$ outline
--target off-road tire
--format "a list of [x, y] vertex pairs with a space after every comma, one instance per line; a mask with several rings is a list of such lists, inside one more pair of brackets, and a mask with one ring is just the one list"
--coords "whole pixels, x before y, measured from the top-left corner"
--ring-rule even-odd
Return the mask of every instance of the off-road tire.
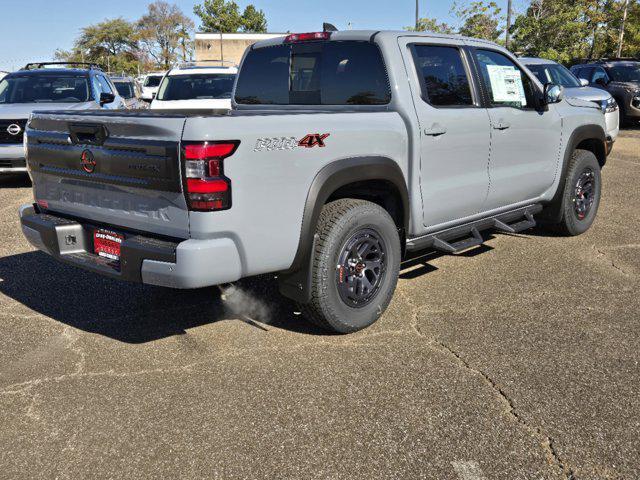
[[[601, 177], [601, 168], [594, 154], [586, 150], [576, 149], [573, 153], [570, 161], [562, 192], [554, 204], [547, 207], [560, 213], [559, 221], [551, 223], [543, 221], [542, 226], [562, 235], [571, 236], [579, 235], [587, 231], [595, 220], [600, 201], [602, 184]], [[576, 210], [577, 194], [580, 182], [584, 175], [591, 176], [593, 201], [583, 218], [580, 218]]]
[[[397, 284], [401, 257], [400, 237], [395, 223], [387, 211], [375, 203], [353, 199], [340, 199], [327, 204], [322, 209], [316, 230], [316, 239], [311, 271], [311, 301], [302, 308], [308, 319], [324, 329], [339, 333], [348, 333], [357, 331], [367, 327], [373, 323], [383, 314], [390, 302]], [[338, 280], [342, 278], [339, 263], [349, 244], [355, 238], [360, 238], [368, 232], [381, 240], [380, 244], [384, 259], [384, 272], [379, 281], [375, 293], [366, 304], [359, 306], [350, 305], [344, 298], [345, 286]]]

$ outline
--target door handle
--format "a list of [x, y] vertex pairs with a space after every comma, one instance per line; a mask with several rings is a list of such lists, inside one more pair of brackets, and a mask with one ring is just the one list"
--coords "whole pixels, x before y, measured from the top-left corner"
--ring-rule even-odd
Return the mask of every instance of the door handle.
[[498, 123], [493, 124], [493, 128], [497, 130], [504, 130], [510, 128], [511, 124], [501, 119], [497, 122]]
[[448, 130], [443, 126], [438, 123], [434, 123], [430, 128], [425, 128], [424, 133], [424, 134], [428, 136], [432, 136], [436, 137], [445, 134]]

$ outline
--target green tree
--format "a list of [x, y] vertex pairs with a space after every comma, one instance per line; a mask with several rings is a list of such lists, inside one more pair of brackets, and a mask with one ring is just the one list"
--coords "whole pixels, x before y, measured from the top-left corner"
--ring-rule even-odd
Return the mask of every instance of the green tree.
[[238, 5], [232, 0], [204, 0], [203, 4], [194, 6], [194, 14], [200, 18], [201, 22], [201, 31], [206, 32], [213, 32], [234, 33], [240, 31], [262, 33], [267, 32], [267, 22], [263, 11], [257, 9], [252, 5], [248, 5], [241, 15]]
[[144, 51], [161, 67], [167, 69], [179, 58], [187, 56], [186, 43], [194, 26], [193, 21], [183, 13], [177, 5], [169, 3], [163, 0], [158, 0], [153, 3], [149, 4], [147, 12], [137, 23], [137, 31], [140, 44]]
[[100, 64], [114, 72], [124, 72], [131, 73], [137, 70], [138, 64], [141, 60], [138, 48], [138, 43], [134, 25], [122, 18], [115, 18], [82, 28], [80, 35], [76, 40], [71, 51], [57, 50], [54, 57], [59, 61], [91, 62]]
[[245, 9], [242, 15], [242, 24], [241, 29], [246, 32], [261, 33], [265, 33], [267, 30], [267, 23], [265, 15], [262, 10], [258, 10], [254, 5], [248, 5]]
[[500, 26], [503, 20], [501, 14], [501, 10], [495, 2], [474, 1], [468, 4], [459, 6], [454, 3], [452, 11], [462, 23], [457, 33], [466, 36], [476, 38], [480, 38], [492, 41], [498, 41], [503, 31]]
[[414, 26], [405, 27], [405, 30], [414, 31], [418, 31], [422, 32], [425, 31], [443, 34], [450, 34], [454, 31], [453, 27], [443, 22], [438, 22], [438, 20], [434, 18], [425, 17], [418, 20], [418, 24]]
[[584, 6], [580, 1], [568, 0], [533, 0], [525, 12], [515, 19], [512, 31], [513, 37], [512, 47], [515, 51], [532, 56], [539, 56], [564, 63], [568, 63], [573, 59], [584, 57], [589, 48], [589, 43], [590, 30], [585, 17]]

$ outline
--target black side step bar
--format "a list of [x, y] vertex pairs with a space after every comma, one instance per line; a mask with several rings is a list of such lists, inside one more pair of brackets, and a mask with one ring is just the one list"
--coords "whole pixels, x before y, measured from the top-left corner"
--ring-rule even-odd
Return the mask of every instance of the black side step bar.
[[481, 245], [484, 241], [480, 233], [476, 227], [472, 227], [469, 233], [471, 236], [459, 239], [453, 242], [449, 242], [437, 236], [434, 237], [433, 247], [438, 250], [448, 253], [454, 253], [463, 251], [476, 246]]
[[533, 228], [537, 224], [533, 216], [542, 210], [542, 205], [535, 204], [458, 226], [423, 236], [408, 239], [406, 245], [407, 251], [415, 251], [432, 248], [445, 253], [457, 253], [482, 244], [484, 240], [480, 232], [487, 230], [496, 230], [501, 232], [513, 234]]

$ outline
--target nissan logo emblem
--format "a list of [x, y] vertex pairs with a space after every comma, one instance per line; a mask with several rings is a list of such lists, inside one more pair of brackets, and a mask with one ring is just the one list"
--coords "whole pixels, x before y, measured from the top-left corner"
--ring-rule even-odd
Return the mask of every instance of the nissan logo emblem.
[[81, 155], [81, 159], [80, 163], [84, 171], [88, 173], [93, 173], [96, 166], [96, 162], [93, 153], [89, 150], [84, 150]]
[[8, 126], [6, 130], [9, 134], [15, 136], [21, 133], [22, 132], [22, 128], [17, 124], [12, 124]]

